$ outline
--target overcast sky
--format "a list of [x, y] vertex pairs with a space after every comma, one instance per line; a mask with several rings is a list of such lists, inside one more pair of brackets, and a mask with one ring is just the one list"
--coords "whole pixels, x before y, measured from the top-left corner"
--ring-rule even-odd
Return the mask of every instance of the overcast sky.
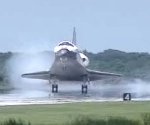
[[35, 51], [52, 50], [60, 41], [65, 40], [71, 40], [73, 27], [75, 26], [77, 31], [77, 36], [78, 46], [82, 49], [86, 49], [92, 52], [98, 52], [102, 51], [106, 49], [115, 49], [128, 52], [150, 52], [150, 0], [0, 0], [0, 52], [15, 51]]

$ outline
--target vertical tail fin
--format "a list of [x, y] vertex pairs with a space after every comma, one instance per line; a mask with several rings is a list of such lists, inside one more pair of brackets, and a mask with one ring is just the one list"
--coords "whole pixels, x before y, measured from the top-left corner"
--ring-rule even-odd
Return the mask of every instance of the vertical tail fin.
[[75, 46], [77, 44], [76, 41], [76, 30], [74, 26], [73, 31], [73, 35], [72, 42]]

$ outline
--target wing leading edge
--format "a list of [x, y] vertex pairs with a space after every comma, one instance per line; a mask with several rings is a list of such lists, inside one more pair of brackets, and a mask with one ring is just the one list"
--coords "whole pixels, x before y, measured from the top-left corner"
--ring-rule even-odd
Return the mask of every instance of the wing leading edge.
[[22, 77], [27, 78], [38, 79], [49, 80], [50, 78], [50, 71], [43, 71], [39, 72], [36, 72], [32, 73], [22, 74]]
[[[105, 72], [98, 71], [87, 69], [88, 76], [91, 81], [98, 80], [99, 80], [106, 77], [110, 76], [111, 78], [111, 76], [114, 77], [121, 77], [122, 75], [121, 74], [117, 74], [113, 73]], [[36, 79], [49, 80], [50, 78], [50, 71], [43, 71], [39, 72], [35, 72], [33, 73], [22, 74], [22, 77], [27, 78]]]
[[113, 77], [121, 77], [122, 75], [121, 74], [117, 74], [113, 73], [105, 72], [98, 71], [87, 69], [88, 75], [91, 81], [92, 80], [99, 80], [105, 77], [111, 76], [110, 77], [112, 76]]

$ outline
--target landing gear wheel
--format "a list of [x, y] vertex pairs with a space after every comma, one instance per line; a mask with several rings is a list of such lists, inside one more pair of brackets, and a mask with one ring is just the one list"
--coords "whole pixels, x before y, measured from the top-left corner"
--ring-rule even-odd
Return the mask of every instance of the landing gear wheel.
[[58, 85], [56, 84], [52, 84], [52, 93], [58, 93]]
[[88, 86], [86, 85], [82, 85], [82, 94], [87, 94], [88, 90]]

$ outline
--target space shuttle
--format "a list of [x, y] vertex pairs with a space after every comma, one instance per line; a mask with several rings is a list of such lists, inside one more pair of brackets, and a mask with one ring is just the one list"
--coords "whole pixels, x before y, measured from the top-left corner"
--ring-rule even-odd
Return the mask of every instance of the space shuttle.
[[[22, 77], [25, 78], [37, 79], [48, 80], [50, 84], [52, 89], [52, 93], [57, 93], [58, 91], [58, 85], [61, 84], [61, 81], [81, 81], [81, 90], [82, 94], [86, 94], [88, 91], [88, 85], [90, 82], [91, 81], [100, 80], [107, 76], [116, 77], [121, 77], [121, 74], [110, 73], [108, 72], [104, 72], [88, 69], [87, 67], [89, 64], [89, 60], [87, 56], [80, 50], [79, 50], [77, 46], [76, 35], [76, 31], [74, 27], [73, 32], [73, 36], [72, 41], [63, 41], [59, 43], [56, 47], [54, 47], [55, 58], [50, 70], [46, 71], [35, 72], [33, 73], [28, 73], [22, 74]], [[59, 84], [58, 82], [59, 80]]]

